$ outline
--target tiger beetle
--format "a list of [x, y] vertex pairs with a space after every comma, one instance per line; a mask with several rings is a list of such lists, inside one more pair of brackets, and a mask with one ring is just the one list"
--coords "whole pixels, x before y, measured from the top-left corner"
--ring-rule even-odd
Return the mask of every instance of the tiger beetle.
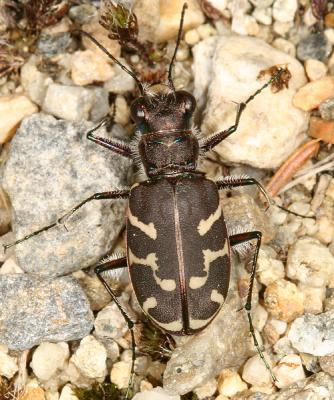
[[186, 3], [182, 11], [176, 46], [169, 67], [167, 84], [145, 86], [132, 71], [122, 64], [88, 33], [79, 31], [93, 42], [136, 81], [141, 96], [131, 104], [131, 116], [136, 126], [137, 136], [136, 147], [121, 141], [95, 136], [94, 132], [103, 125], [105, 120], [87, 133], [87, 139], [125, 157], [140, 160], [148, 179], [133, 185], [130, 189], [96, 193], [83, 201], [53, 223], [10, 244], [5, 245], [5, 249], [22, 242], [65, 221], [77, 210], [89, 201], [105, 199], [128, 199], [126, 224], [127, 238], [127, 257], [104, 260], [95, 267], [95, 272], [124, 317], [131, 333], [132, 347], [132, 366], [126, 398], [128, 397], [134, 375], [135, 349], [134, 323], [121, 306], [114, 292], [107, 282], [107, 276], [114, 270], [127, 267], [134, 292], [143, 311], [159, 328], [171, 335], [193, 335], [203, 330], [215, 318], [225, 301], [229, 286], [231, 262], [231, 248], [246, 242], [256, 241], [250, 276], [250, 283], [245, 305], [251, 335], [257, 350], [274, 381], [276, 379], [261, 350], [256, 338], [251, 316], [252, 294], [258, 255], [262, 236], [260, 230], [228, 235], [222, 208], [219, 199], [219, 190], [251, 185], [256, 185], [270, 205], [270, 200], [261, 184], [253, 178], [228, 176], [213, 182], [197, 169], [198, 155], [206, 153], [236, 131], [242, 114], [248, 103], [267, 87], [280, 80], [283, 69], [279, 68], [265, 84], [246, 100], [238, 105], [235, 122], [230, 128], [203, 138], [191, 126], [191, 118], [197, 105], [194, 97], [186, 91], [175, 89], [172, 78], [173, 66], [181, 38]]

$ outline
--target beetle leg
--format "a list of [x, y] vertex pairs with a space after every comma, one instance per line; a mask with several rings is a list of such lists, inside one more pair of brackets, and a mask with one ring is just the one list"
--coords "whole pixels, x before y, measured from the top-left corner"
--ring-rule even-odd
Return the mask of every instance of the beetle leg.
[[98, 125], [89, 131], [88, 131], [86, 136], [88, 140], [90, 140], [94, 142], [115, 152], [116, 153], [128, 158], [132, 158], [132, 153], [130, 147], [124, 142], [119, 140], [100, 137], [95, 136], [92, 134], [107, 122], [107, 119], [103, 119]]
[[114, 260], [112, 260], [98, 264], [95, 268], [95, 272], [100, 280], [103, 284], [117, 306], [125, 320], [128, 326], [129, 330], [131, 334], [132, 350], [132, 358], [131, 371], [127, 390], [125, 399], [127, 399], [129, 395], [129, 392], [133, 384], [134, 371], [135, 359], [135, 350], [136, 346], [134, 332], [134, 323], [120, 304], [113, 290], [112, 290], [103, 276], [105, 274], [115, 269], [127, 267], [127, 261], [125, 257]]
[[63, 224], [69, 217], [81, 207], [88, 202], [93, 200], [112, 199], [123, 198], [127, 198], [129, 194], [129, 190], [119, 190], [115, 191], [96, 193], [84, 200], [76, 206], [74, 207], [68, 212], [62, 216], [56, 221], [51, 224], [31, 233], [20, 239], [14, 242], [4, 245], [3, 246], [5, 252], [9, 248], [29, 239], [30, 238], [50, 229], [54, 227], [59, 224]]
[[247, 100], [238, 104], [238, 108], [234, 125], [229, 128], [228, 129], [211, 135], [207, 138], [203, 140], [200, 147], [203, 152], [207, 152], [229, 136], [237, 130], [240, 120], [240, 118], [248, 103], [250, 102], [267, 87], [279, 79], [282, 74], [284, 70], [283, 69], [279, 69], [264, 85], [257, 90], [250, 96], [249, 96]]
[[216, 182], [218, 189], [229, 189], [242, 186], [255, 185], [256, 185], [262, 194], [265, 198], [268, 205], [268, 207], [273, 203], [271, 199], [262, 184], [257, 181], [256, 179], [245, 176], [225, 176]]
[[251, 315], [252, 301], [252, 293], [255, 277], [257, 265], [257, 260], [260, 247], [261, 243], [262, 233], [259, 231], [252, 231], [233, 235], [229, 237], [230, 244], [232, 247], [239, 244], [252, 240], [256, 240], [256, 245], [252, 261], [252, 268], [250, 276], [250, 282], [246, 301], [245, 305], [245, 309], [247, 313], [250, 331], [256, 348], [259, 355], [263, 361], [266, 367], [270, 373], [273, 381], [278, 381], [265, 358], [256, 338], [253, 324]]

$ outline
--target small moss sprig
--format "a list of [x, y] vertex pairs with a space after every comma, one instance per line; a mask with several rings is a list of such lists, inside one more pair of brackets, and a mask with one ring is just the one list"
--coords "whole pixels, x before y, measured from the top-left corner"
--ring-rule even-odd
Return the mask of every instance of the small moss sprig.
[[[79, 400], [124, 400], [124, 392], [118, 388], [115, 384], [111, 383], [104, 383], [95, 385], [90, 389], [79, 388], [77, 387], [73, 389], [74, 394], [78, 397]], [[132, 399], [132, 396], [128, 397]]]

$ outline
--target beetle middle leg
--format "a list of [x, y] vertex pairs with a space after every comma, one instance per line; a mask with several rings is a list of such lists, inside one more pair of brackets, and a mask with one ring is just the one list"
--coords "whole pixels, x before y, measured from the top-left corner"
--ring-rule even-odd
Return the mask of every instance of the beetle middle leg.
[[128, 326], [128, 328], [131, 334], [132, 360], [130, 375], [127, 391], [125, 398], [127, 399], [129, 395], [129, 391], [132, 386], [133, 382], [135, 361], [135, 350], [136, 346], [134, 332], [134, 323], [122, 307], [117, 298], [114, 292], [108, 284], [106, 280], [103, 275], [107, 274], [116, 269], [123, 268], [127, 267], [127, 261], [126, 257], [125, 257], [114, 260], [110, 260], [99, 264], [95, 267], [95, 272], [100, 280], [103, 284], [123, 316]]
[[256, 244], [252, 260], [252, 269], [250, 275], [250, 280], [248, 292], [246, 302], [244, 307], [246, 311], [249, 324], [250, 332], [252, 336], [254, 343], [258, 353], [263, 361], [266, 367], [269, 371], [274, 382], [277, 380], [274, 374], [266, 360], [256, 338], [253, 324], [251, 315], [252, 303], [252, 293], [255, 277], [256, 272], [258, 255], [261, 243], [262, 233], [259, 231], [250, 231], [229, 236], [229, 239], [231, 247], [236, 246], [241, 244], [252, 240], [256, 240]]
[[14, 242], [4, 245], [4, 249], [5, 251], [9, 248], [25, 241], [32, 237], [37, 235], [54, 227], [59, 224], [61, 224], [86, 203], [93, 200], [112, 199], [123, 198], [127, 198], [129, 194], [129, 190], [118, 190], [116, 191], [104, 192], [96, 193], [84, 200], [80, 203], [74, 207], [68, 212], [63, 215], [54, 222], [53, 223], [33, 232]]

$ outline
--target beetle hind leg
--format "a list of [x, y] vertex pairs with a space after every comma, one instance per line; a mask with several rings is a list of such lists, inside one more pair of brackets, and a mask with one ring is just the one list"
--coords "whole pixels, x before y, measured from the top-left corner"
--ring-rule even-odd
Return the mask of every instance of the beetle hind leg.
[[265, 357], [259, 345], [256, 337], [251, 315], [252, 303], [252, 293], [255, 277], [256, 272], [258, 255], [261, 243], [262, 233], [259, 231], [252, 231], [250, 232], [246, 232], [233, 235], [230, 236], [229, 239], [231, 247], [239, 245], [245, 242], [248, 242], [252, 240], [256, 240], [256, 244], [252, 259], [252, 267], [250, 276], [250, 280], [248, 292], [246, 302], [244, 307], [247, 313], [247, 317], [248, 319], [250, 332], [252, 336], [254, 344], [256, 348], [258, 353], [269, 372], [273, 381], [278, 381], [274, 374]]
[[135, 323], [131, 319], [119, 302], [116, 295], [113, 290], [109, 285], [106, 278], [109, 275], [115, 270], [127, 267], [127, 262], [126, 257], [122, 257], [114, 260], [103, 261], [95, 267], [95, 272], [102, 283], [108, 292], [123, 316], [128, 326], [128, 328], [131, 334], [132, 360], [130, 376], [126, 394], [124, 399], [128, 399], [133, 385], [134, 372], [135, 360], [136, 359], [135, 355], [136, 343], [135, 344], [134, 327]]

